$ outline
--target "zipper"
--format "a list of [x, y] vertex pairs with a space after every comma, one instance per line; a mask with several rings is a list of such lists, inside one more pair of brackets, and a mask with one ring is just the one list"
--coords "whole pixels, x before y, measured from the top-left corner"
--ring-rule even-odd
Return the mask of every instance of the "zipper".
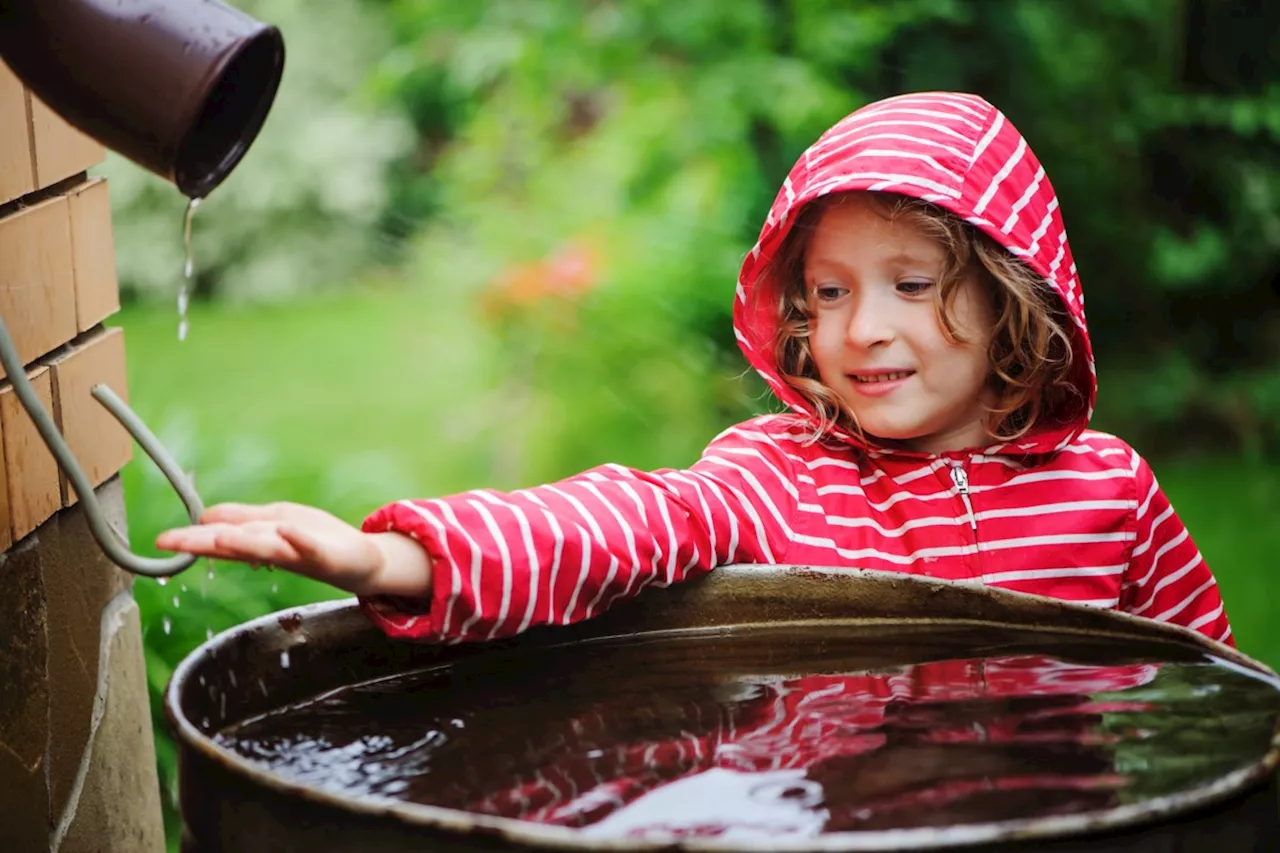
[[976, 519], [970, 497], [970, 491], [967, 471], [963, 466], [963, 462], [957, 461], [950, 466], [950, 475], [965, 506], [971, 527], [976, 535], [977, 529]]

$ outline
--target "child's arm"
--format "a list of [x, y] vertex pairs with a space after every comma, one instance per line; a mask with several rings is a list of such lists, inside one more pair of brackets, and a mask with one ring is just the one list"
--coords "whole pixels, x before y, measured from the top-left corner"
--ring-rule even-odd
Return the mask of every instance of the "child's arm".
[[247, 505], [225, 504], [210, 508], [196, 526], [167, 531], [156, 540], [161, 549], [279, 567], [312, 577], [359, 595], [370, 618], [392, 636], [437, 640], [474, 640], [514, 634], [540, 623], [562, 624], [590, 617], [650, 585], [663, 586], [730, 562], [780, 563], [788, 545], [798, 495], [791, 459], [766, 432], [767, 417], [735, 427], [718, 437], [690, 470], [645, 472], [609, 464], [557, 483], [511, 493], [477, 491], [429, 501], [402, 501], [383, 507], [365, 520], [362, 532], [320, 509], [294, 504]]
[[789, 541], [797, 494], [791, 460], [761, 426], [763, 419], [733, 428], [715, 440], [691, 469], [645, 472], [609, 464], [554, 484], [507, 493], [482, 490], [430, 501], [401, 501], [379, 509], [365, 521], [364, 531], [404, 533], [419, 542], [431, 559], [434, 577], [430, 599], [417, 605], [380, 596], [362, 598], [367, 613], [388, 635], [446, 641], [479, 640], [515, 634], [537, 624], [563, 624], [591, 617], [649, 586], [665, 586], [730, 562], [781, 563]]
[[1212, 638], [1232, 645], [1231, 632], [1216, 582], [1188, 531], [1161, 490], [1148, 463], [1135, 452], [1135, 479], [1137, 487], [1136, 537], [1122, 585], [1121, 608], [1127, 612], [1188, 627]]

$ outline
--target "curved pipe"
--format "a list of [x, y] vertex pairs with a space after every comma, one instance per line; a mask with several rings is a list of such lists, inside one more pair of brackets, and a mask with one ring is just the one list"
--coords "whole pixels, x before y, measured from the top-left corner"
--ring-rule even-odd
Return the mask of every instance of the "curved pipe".
[[216, 0], [0, 0], [0, 58], [51, 108], [78, 129], [136, 163], [174, 183], [182, 193], [194, 199], [207, 195], [233, 170], [256, 137], [272, 105], [283, 72], [284, 44], [280, 31]]
[[[116, 530], [112, 528], [98, 502], [92, 483], [79, 466], [51, 416], [44, 408], [27, 375], [5, 324], [0, 320], [0, 360], [19, 400], [31, 417], [38, 431], [76, 492], [87, 517], [92, 534], [106, 555], [120, 567], [132, 573], [159, 578], [177, 574], [195, 563], [196, 556], [181, 554], [163, 559], [134, 554]], [[98, 383], [90, 392], [127, 430], [159, 467], [184, 502], [192, 523], [196, 523], [203, 511], [202, 502], [180, 467], [150, 430], [109, 387]]]

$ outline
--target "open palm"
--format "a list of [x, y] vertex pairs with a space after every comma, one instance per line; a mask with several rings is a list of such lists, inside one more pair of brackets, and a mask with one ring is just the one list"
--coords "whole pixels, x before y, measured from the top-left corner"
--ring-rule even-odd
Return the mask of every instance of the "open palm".
[[156, 546], [161, 549], [260, 565], [276, 566], [356, 592], [363, 592], [367, 581], [379, 574], [383, 561], [383, 554], [376, 541], [348, 523], [318, 508], [294, 503], [281, 502], [260, 505], [225, 503], [208, 508], [197, 525], [169, 530], [157, 537]]

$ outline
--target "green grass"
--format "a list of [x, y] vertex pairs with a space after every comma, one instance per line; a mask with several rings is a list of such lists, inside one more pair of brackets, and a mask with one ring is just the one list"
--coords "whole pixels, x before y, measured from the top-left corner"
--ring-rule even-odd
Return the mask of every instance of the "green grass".
[[[176, 340], [176, 316], [163, 310], [125, 310], [117, 320], [126, 330], [132, 404], [158, 430], [170, 430], [181, 442], [196, 439], [189, 451], [208, 454], [208, 447], [240, 442], [270, 451], [272, 467], [287, 490], [290, 476], [317, 471], [337, 459], [365, 460], [366, 465], [386, 465], [397, 478], [380, 491], [417, 480], [429, 484], [459, 476], [455, 460], [438, 442], [446, 436], [441, 396], [451, 391], [447, 382], [460, 354], [438, 345], [421, 332], [421, 318], [432, 309], [405, 296], [366, 293], [283, 306], [251, 308], [195, 306], [190, 313], [191, 331], [185, 343]], [[230, 460], [213, 457], [199, 460], [215, 470]]]
[[1274, 574], [1280, 553], [1280, 469], [1273, 465], [1251, 464], [1232, 458], [1153, 462], [1159, 481], [1217, 578], [1239, 649], [1280, 670], [1280, 625], [1275, 608], [1278, 580]]

